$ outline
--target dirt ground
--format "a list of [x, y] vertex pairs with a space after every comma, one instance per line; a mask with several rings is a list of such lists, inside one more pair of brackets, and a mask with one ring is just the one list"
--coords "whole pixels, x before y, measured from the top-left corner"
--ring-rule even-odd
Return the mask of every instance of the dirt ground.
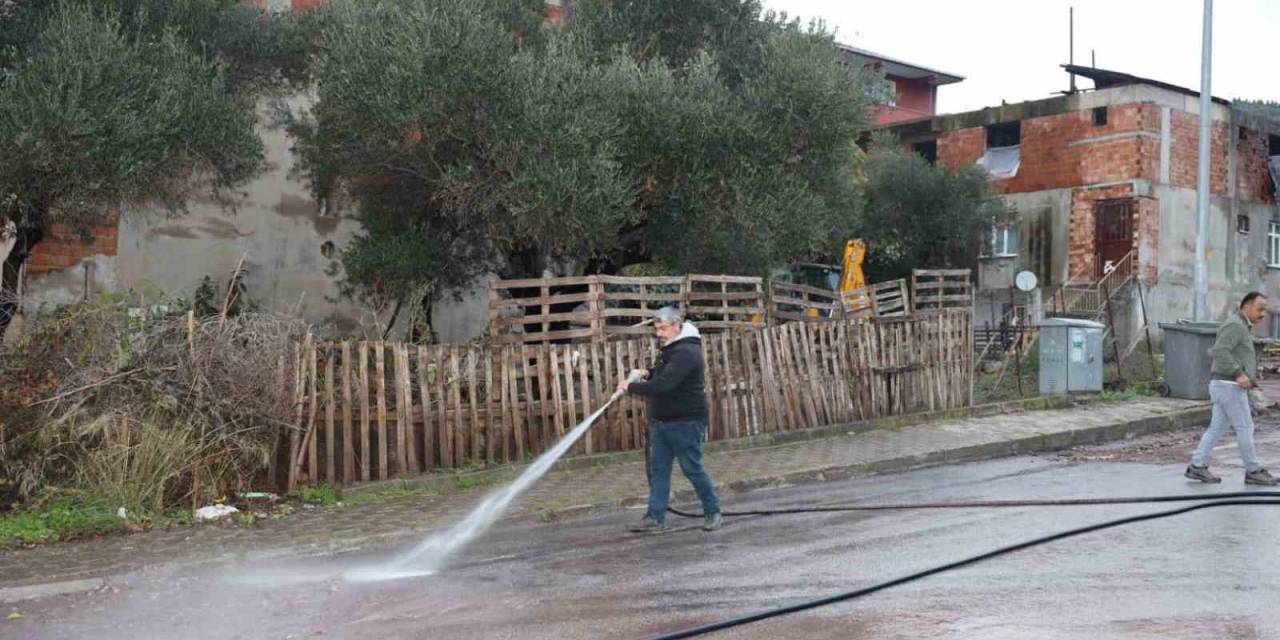
[[[1091, 462], [1128, 462], [1162, 464], [1187, 460], [1195, 448], [1206, 425], [1191, 430], [1161, 433], [1112, 443], [1076, 447], [1053, 454], [1051, 458], [1057, 461], [1074, 463]], [[1259, 450], [1259, 457], [1264, 459], [1275, 458], [1277, 453], [1269, 443], [1278, 441], [1276, 436], [1280, 436], [1280, 412], [1274, 411], [1255, 417], [1255, 437]], [[1234, 437], [1228, 434], [1220, 444], [1232, 444]]]

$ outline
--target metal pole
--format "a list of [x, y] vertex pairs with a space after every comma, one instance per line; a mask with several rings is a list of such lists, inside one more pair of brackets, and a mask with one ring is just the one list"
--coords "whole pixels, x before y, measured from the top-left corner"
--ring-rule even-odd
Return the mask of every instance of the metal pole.
[[[1074, 65], [1074, 7], [1069, 7], [1069, 64]], [[1069, 93], [1073, 94], [1076, 93], [1076, 77], [1074, 73], [1070, 73], [1070, 78]]]
[[1119, 333], [1114, 321], [1114, 317], [1109, 289], [1105, 281], [1102, 285], [1105, 301], [1105, 307], [1107, 320], [1107, 324], [1110, 330], [1112, 338], [1113, 349], [1117, 370], [1117, 376], [1121, 389], [1126, 385], [1123, 371], [1122, 360], [1119, 348]]
[[[1013, 334], [1015, 342], [1015, 364], [1019, 397], [1024, 397], [1021, 362], [1022, 354], [1022, 341], [1021, 326], [1017, 325], [1016, 329]], [[1012, 327], [1017, 320], [1015, 287], [1009, 287], [1011, 306], [1010, 304], [1011, 322]]]
[[1153, 344], [1151, 338], [1148, 317], [1146, 311], [1142, 284], [1140, 281], [1136, 283], [1139, 296], [1139, 300], [1142, 313], [1143, 325], [1153, 380], [1158, 379], [1160, 375], [1156, 367]]
[[1200, 123], [1197, 194], [1197, 228], [1194, 281], [1194, 295], [1193, 318], [1197, 321], [1209, 320], [1207, 246], [1209, 230], [1210, 195], [1210, 156], [1212, 109], [1211, 96], [1211, 70], [1212, 0], [1204, 0], [1200, 104]]

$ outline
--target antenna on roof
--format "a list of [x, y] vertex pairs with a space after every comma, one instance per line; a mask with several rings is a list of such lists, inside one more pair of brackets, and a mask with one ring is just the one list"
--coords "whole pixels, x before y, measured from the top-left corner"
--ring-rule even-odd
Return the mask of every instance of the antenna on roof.
[[[1074, 6], [1069, 7], [1069, 64], [1074, 66]], [[1072, 94], [1076, 93], [1076, 78], [1074, 73], [1070, 73], [1070, 82], [1068, 94]]]
[[1096, 50], [1091, 49], [1091, 66], [1096, 69]]

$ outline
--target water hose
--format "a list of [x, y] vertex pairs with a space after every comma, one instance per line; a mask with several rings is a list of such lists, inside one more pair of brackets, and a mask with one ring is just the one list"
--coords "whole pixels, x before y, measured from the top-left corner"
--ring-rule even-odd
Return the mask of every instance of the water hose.
[[[937, 502], [893, 502], [746, 510], [720, 512], [725, 517], [790, 515], [799, 514], [905, 510], [1041, 507], [1193, 502], [1203, 503], [1170, 510], [1110, 520], [1036, 538], [862, 588], [774, 609], [653, 636], [650, 640], [674, 640], [699, 636], [734, 627], [864, 597], [880, 591], [1033, 547], [1080, 535], [1141, 522], [1182, 515], [1203, 509], [1229, 506], [1280, 505], [1280, 490], [1195, 494], [1093, 498], [984, 500]], [[705, 514], [685, 511], [668, 506], [668, 513], [687, 518], [702, 518]], [[647, 482], [651, 485], [650, 448], [646, 441], [645, 452], [645, 469]]]
[[[730, 628], [863, 597], [887, 589], [1033, 547], [1068, 538], [1111, 528], [1147, 521], [1177, 516], [1203, 509], [1230, 506], [1280, 505], [1280, 491], [1262, 491], [1212, 495], [1188, 496], [1161, 496], [1147, 501], [1204, 500], [1208, 502], [1176, 509], [1110, 520], [1037, 538], [931, 568], [862, 588], [774, 609], [653, 636], [650, 640], [672, 640], [695, 637]], [[1222, 496], [1265, 496], [1273, 499], [1218, 499]], [[1078, 502], [1072, 504], [1092, 504], [1089, 502]]]

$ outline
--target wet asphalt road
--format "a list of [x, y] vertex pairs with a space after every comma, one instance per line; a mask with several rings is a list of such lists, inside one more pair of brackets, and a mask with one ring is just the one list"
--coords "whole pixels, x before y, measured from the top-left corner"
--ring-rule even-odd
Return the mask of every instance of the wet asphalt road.
[[[1169, 507], [1161, 505], [892, 512], [735, 518], [721, 532], [702, 533], [693, 521], [672, 520], [677, 529], [660, 536], [631, 537], [622, 528], [641, 513], [635, 511], [549, 522], [506, 522], [463, 552], [447, 570], [436, 576], [370, 584], [346, 583], [337, 574], [385, 557], [385, 553], [175, 572], [145, 571], [98, 593], [21, 603], [23, 619], [0, 624], [2, 638], [360, 638], [523, 639], [637, 638], [856, 588], [1058, 530]], [[1214, 508], [1180, 517], [1101, 532], [1021, 552], [846, 603], [707, 636], [711, 638], [922, 638], [1280, 638], [1280, 548], [1280, 506]], [[1128, 456], [1123, 448], [1073, 458], [1025, 457], [748, 494], [726, 499], [726, 509], [872, 500], [897, 501], [1141, 495], [1243, 490], [1237, 452], [1227, 441], [1215, 457], [1224, 482], [1216, 486], [1191, 484], [1181, 479], [1183, 444], [1173, 444], [1161, 454]], [[1271, 428], [1260, 435], [1262, 457], [1280, 457], [1280, 433]]]

